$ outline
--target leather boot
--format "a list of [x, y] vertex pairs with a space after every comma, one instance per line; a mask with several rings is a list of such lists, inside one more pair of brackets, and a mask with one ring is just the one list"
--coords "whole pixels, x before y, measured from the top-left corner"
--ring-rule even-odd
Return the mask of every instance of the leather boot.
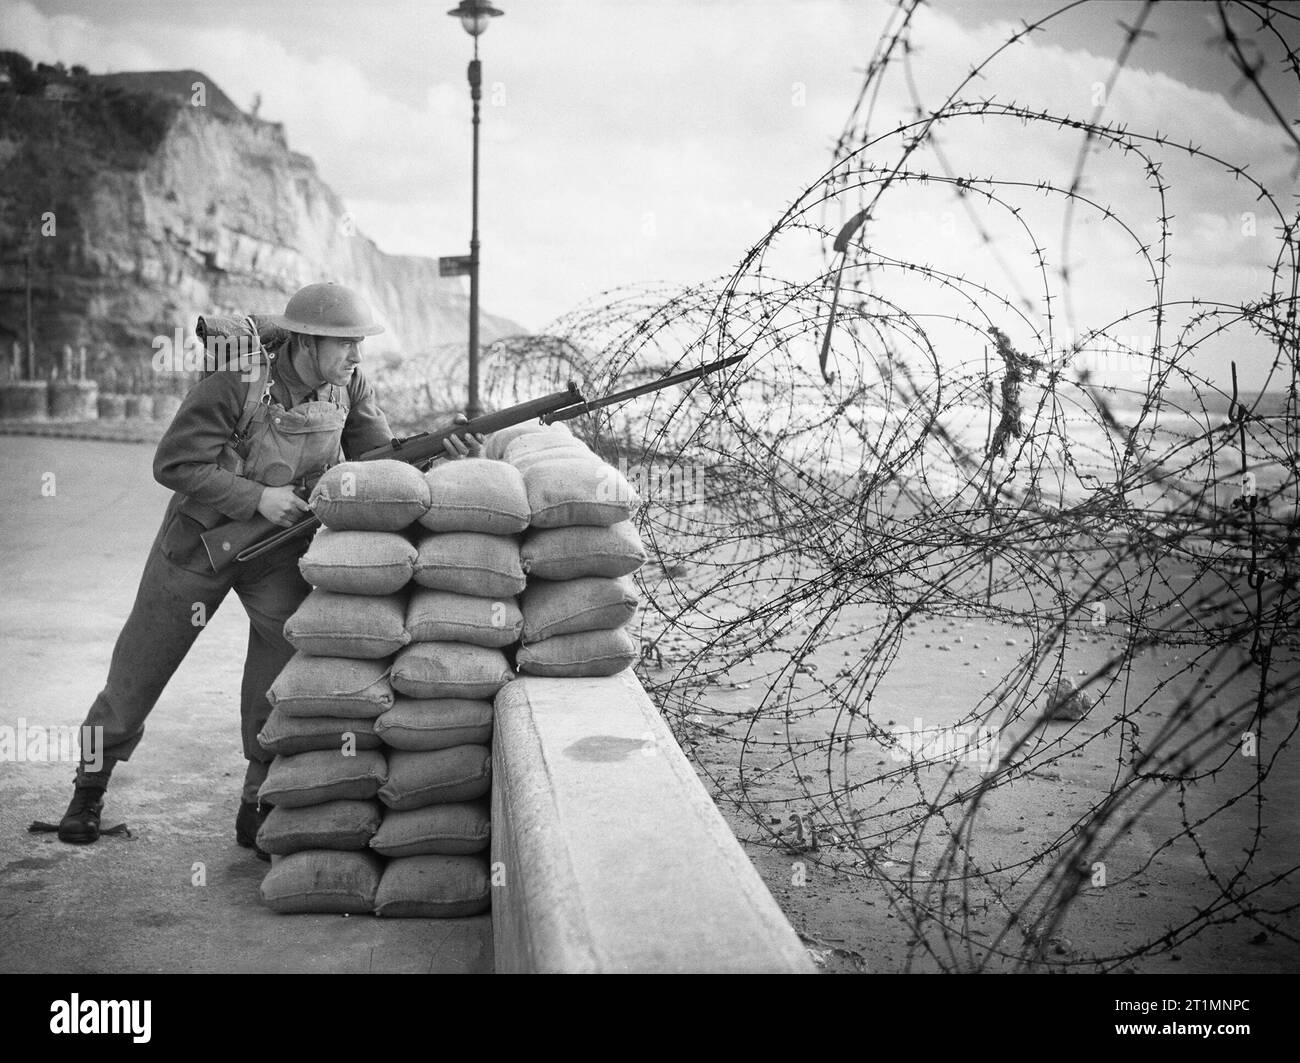
[[80, 781], [75, 784], [74, 795], [58, 827], [58, 837], [62, 842], [74, 844], [88, 844], [97, 841], [100, 835], [100, 820], [106, 787], [104, 783]]
[[256, 802], [242, 801], [236, 820], [236, 840], [240, 846], [253, 849], [256, 856], [265, 861], [270, 861], [270, 855], [256, 844], [256, 836], [262, 824], [274, 806], [266, 802]]

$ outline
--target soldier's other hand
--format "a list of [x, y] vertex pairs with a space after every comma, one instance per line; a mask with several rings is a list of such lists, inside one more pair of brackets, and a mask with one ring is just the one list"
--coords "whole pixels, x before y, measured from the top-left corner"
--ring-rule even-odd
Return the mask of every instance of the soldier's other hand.
[[[462, 433], [449, 436], [444, 440], [444, 448], [449, 459], [455, 459], [467, 457], [481, 457], [485, 436], [481, 434], [469, 433]], [[463, 414], [457, 414], [452, 424], [468, 424], [468, 417]]]
[[296, 495], [293, 485], [276, 487], [266, 487], [263, 491], [257, 507], [259, 513], [274, 524], [284, 527], [290, 526], [300, 517], [311, 510], [308, 504]]

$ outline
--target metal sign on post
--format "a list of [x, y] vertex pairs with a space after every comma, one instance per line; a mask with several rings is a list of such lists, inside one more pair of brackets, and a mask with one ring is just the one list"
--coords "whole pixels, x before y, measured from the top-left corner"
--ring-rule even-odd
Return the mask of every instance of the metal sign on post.
[[470, 274], [472, 266], [472, 256], [445, 256], [439, 258], [439, 268], [440, 276], [456, 276]]

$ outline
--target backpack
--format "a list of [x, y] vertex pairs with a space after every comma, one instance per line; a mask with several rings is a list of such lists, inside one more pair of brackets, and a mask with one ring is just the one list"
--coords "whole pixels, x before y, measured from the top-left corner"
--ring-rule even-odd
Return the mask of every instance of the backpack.
[[[255, 359], [262, 367], [257, 374], [248, 374], [244, 405], [228, 444], [232, 457], [241, 467], [246, 454], [247, 431], [260, 404], [269, 400], [270, 363], [288, 342], [292, 333], [272, 323], [265, 315], [247, 315], [241, 318], [221, 316], [199, 316], [194, 332], [203, 346], [202, 380], [215, 373], [234, 369], [246, 371]], [[341, 391], [344, 408], [350, 406], [347, 389], [331, 384], [331, 394], [337, 403]]]
[[[245, 434], [264, 395], [258, 385], [273, 356], [289, 341], [290, 333], [274, 324], [264, 315], [247, 315], [242, 318], [223, 316], [198, 316], [194, 333], [204, 348], [200, 379], [205, 379], [214, 373], [234, 369], [245, 370], [251, 367], [252, 360], [261, 361], [262, 373], [248, 376], [244, 404], [230, 442], [237, 451], [245, 440]], [[233, 354], [236, 364], [230, 363]]]

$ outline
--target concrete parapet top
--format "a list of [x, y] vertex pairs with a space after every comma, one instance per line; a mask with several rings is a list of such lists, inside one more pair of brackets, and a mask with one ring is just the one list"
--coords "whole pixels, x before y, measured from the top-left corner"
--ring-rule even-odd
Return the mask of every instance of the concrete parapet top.
[[497, 972], [814, 972], [804, 947], [705, 791], [665, 723], [630, 669], [609, 678], [519, 678], [497, 696], [494, 750], [493, 861], [502, 874], [492, 901]]

